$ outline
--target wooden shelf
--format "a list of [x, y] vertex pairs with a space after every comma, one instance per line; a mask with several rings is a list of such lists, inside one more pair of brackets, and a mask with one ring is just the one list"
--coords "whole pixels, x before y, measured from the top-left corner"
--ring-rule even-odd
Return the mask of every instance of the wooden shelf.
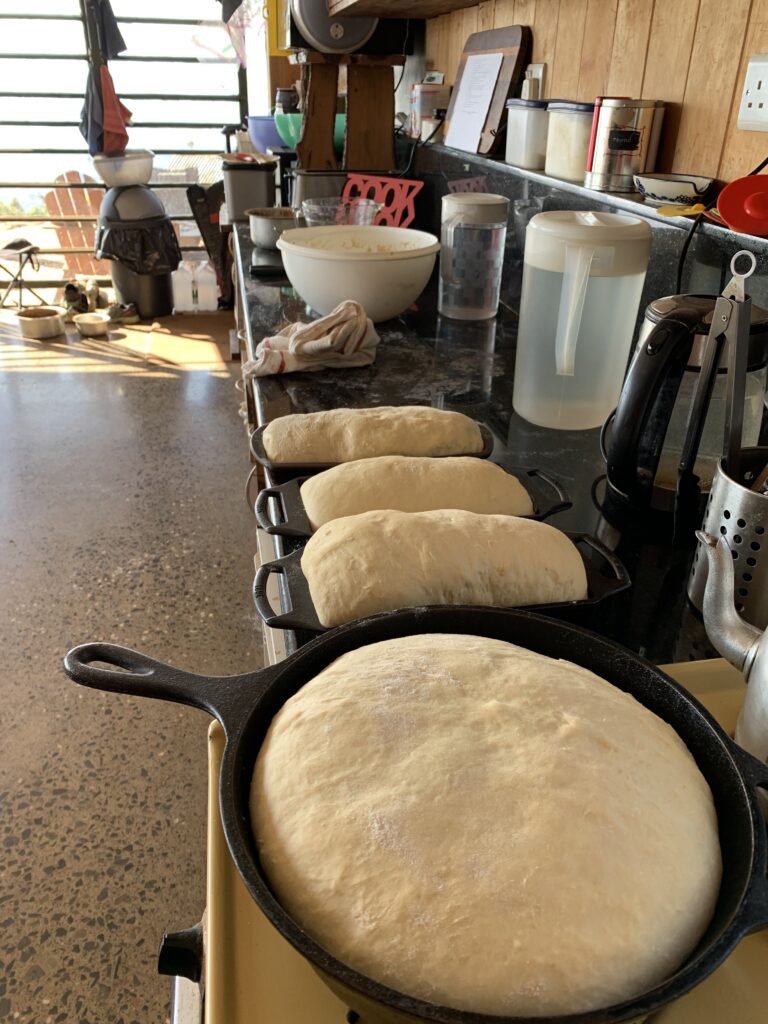
[[382, 18], [430, 18], [477, 5], [477, 0], [329, 0], [328, 7], [330, 15], [347, 15], [374, 16]]

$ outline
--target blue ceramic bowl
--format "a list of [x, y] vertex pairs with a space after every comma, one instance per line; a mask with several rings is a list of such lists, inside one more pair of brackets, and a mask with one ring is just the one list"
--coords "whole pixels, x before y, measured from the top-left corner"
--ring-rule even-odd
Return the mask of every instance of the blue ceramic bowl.
[[275, 126], [273, 115], [248, 116], [247, 118], [249, 138], [258, 151], [263, 153], [276, 147], [281, 147], [285, 145]]

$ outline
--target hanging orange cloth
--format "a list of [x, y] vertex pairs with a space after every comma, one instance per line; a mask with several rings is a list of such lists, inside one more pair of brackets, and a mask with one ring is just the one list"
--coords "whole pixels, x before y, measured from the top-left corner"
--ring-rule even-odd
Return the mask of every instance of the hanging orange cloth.
[[131, 121], [132, 113], [121, 103], [116, 94], [112, 78], [106, 64], [102, 64], [100, 68], [100, 77], [103, 111], [103, 152], [109, 156], [118, 156], [124, 154], [128, 141], [128, 134], [125, 126]]

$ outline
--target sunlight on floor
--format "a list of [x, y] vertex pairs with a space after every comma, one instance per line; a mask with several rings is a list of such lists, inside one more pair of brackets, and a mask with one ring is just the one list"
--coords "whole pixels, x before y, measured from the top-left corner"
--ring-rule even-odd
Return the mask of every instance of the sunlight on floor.
[[146, 377], [171, 377], [186, 370], [204, 370], [218, 377], [228, 377], [229, 347], [228, 334], [234, 323], [231, 314], [223, 313], [208, 315], [170, 317], [161, 321], [131, 325], [119, 325], [104, 338], [81, 338], [73, 326], [68, 324], [67, 335], [44, 340], [21, 339], [13, 311], [3, 310], [0, 316], [0, 372], [28, 372], [65, 374], [103, 372]]

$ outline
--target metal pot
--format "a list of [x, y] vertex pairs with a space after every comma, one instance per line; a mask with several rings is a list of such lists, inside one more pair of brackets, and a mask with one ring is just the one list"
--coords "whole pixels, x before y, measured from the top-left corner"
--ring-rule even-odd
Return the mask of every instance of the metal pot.
[[737, 747], [696, 700], [654, 666], [612, 642], [576, 627], [528, 613], [491, 608], [452, 607], [410, 609], [357, 621], [318, 638], [275, 667], [235, 676], [212, 679], [183, 672], [126, 649], [103, 643], [86, 644], [69, 651], [64, 662], [65, 672], [78, 683], [104, 690], [155, 697], [205, 709], [222, 723], [227, 739], [221, 767], [220, 804], [223, 828], [236, 866], [253, 899], [278, 931], [307, 959], [339, 997], [367, 1021], [418, 1021], [433, 1024], [512, 1024], [513, 1019], [477, 1014], [431, 1004], [391, 989], [349, 968], [312, 940], [284, 910], [275, 897], [260, 864], [250, 822], [249, 793], [255, 761], [273, 716], [294, 693], [343, 653], [382, 640], [424, 633], [466, 633], [514, 642], [539, 653], [577, 662], [629, 693], [671, 725], [687, 745], [712, 790], [719, 821], [724, 874], [715, 913], [706, 934], [688, 961], [663, 983], [633, 1000], [602, 1010], [554, 1017], [514, 1018], [514, 1024], [609, 1024], [640, 1020], [701, 982], [725, 959], [744, 935], [768, 925], [768, 840], [755, 789], [768, 786], [768, 768]]
[[244, 211], [249, 220], [251, 238], [255, 245], [261, 248], [272, 250], [277, 250], [277, 241], [285, 229], [296, 226], [295, 214], [292, 209], [284, 207], [275, 207], [271, 208], [253, 208]]

